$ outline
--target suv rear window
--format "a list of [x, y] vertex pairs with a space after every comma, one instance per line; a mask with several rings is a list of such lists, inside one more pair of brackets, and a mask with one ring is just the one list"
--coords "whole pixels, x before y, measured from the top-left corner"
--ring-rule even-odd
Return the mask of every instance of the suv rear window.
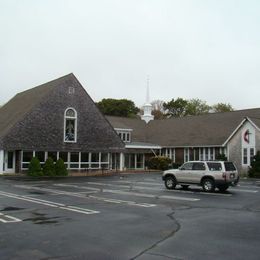
[[226, 172], [227, 171], [236, 171], [236, 169], [233, 163], [231, 162], [224, 162]]
[[211, 162], [207, 162], [208, 167], [210, 171], [221, 171], [222, 169], [221, 163]]

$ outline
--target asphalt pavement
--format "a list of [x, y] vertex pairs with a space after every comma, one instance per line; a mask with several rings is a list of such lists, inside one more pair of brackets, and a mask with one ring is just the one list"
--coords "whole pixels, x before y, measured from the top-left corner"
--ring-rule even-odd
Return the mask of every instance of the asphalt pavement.
[[180, 188], [174, 190], [166, 190], [161, 179], [161, 175], [157, 173], [143, 174], [120, 175], [103, 177], [72, 177], [56, 179], [33, 179], [0, 177], [0, 259], [125, 259], [256, 259], [260, 259], [260, 183], [256, 180], [242, 180], [237, 187], [232, 187], [226, 192], [205, 193], [199, 186], [191, 186], [187, 191]]

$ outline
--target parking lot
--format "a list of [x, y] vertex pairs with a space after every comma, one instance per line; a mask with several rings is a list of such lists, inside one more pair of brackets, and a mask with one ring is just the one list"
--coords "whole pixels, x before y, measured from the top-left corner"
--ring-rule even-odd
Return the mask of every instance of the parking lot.
[[226, 192], [205, 193], [199, 186], [192, 186], [187, 190], [180, 189], [172, 190], [166, 190], [161, 179], [161, 175], [157, 173], [144, 174], [128, 174], [105, 177], [73, 177], [48, 180], [33, 180], [21, 178], [0, 178], [0, 259], [152, 259], [259, 259], [260, 255], [260, 182], [249, 180], [242, 180], [238, 187], [232, 187]]

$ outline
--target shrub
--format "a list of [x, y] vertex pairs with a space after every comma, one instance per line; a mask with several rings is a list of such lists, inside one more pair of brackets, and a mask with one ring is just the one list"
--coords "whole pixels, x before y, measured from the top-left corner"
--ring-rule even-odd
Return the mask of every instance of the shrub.
[[48, 158], [44, 164], [43, 167], [43, 174], [46, 176], [55, 176], [55, 165], [53, 159], [50, 157], [48, 157]]
[[227, 158], [225, 154], [219, 154], [216, 156], [216, 160], [221, 161], [227, 161]]
[[61, 159], [62, 158], [58, 159], [55, 165], [55, 175], [58, 176], [67, 176], [68, 174], [68, 170], [67, 170], [63, 160]]
[[253, 157], [253, 161], [251, 163], [251, 168], [249, 170], [249, 177], [253, 177], [260, 178], [260, 151], [258, 151], [256, 155]]
[[37, 157], [33, 157], [30, 162], [29, 165], [27, 174], [30, 176], [42, 176], [43, 174], [39, 159]]
[[183, 164], [177, 163], [172, 163], [171, 166], [172, 169], [177, 169]]
[[165, 170], [169, 169], [169, 167], [171, 163], [172, 162], [170, 158], [161, 156], [156, 156], [158, 157], [151, 157], [148, 162], [148, 166], [150, 169]]

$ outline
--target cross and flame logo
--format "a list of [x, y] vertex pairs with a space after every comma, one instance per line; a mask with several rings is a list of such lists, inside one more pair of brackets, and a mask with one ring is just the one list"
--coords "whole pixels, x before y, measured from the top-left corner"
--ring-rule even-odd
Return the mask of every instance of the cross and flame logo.
[[246, 130], [243, 136], [244, 141], [249, 144], [250, 142], [250, 134], [251, 134], [249, 130]]

